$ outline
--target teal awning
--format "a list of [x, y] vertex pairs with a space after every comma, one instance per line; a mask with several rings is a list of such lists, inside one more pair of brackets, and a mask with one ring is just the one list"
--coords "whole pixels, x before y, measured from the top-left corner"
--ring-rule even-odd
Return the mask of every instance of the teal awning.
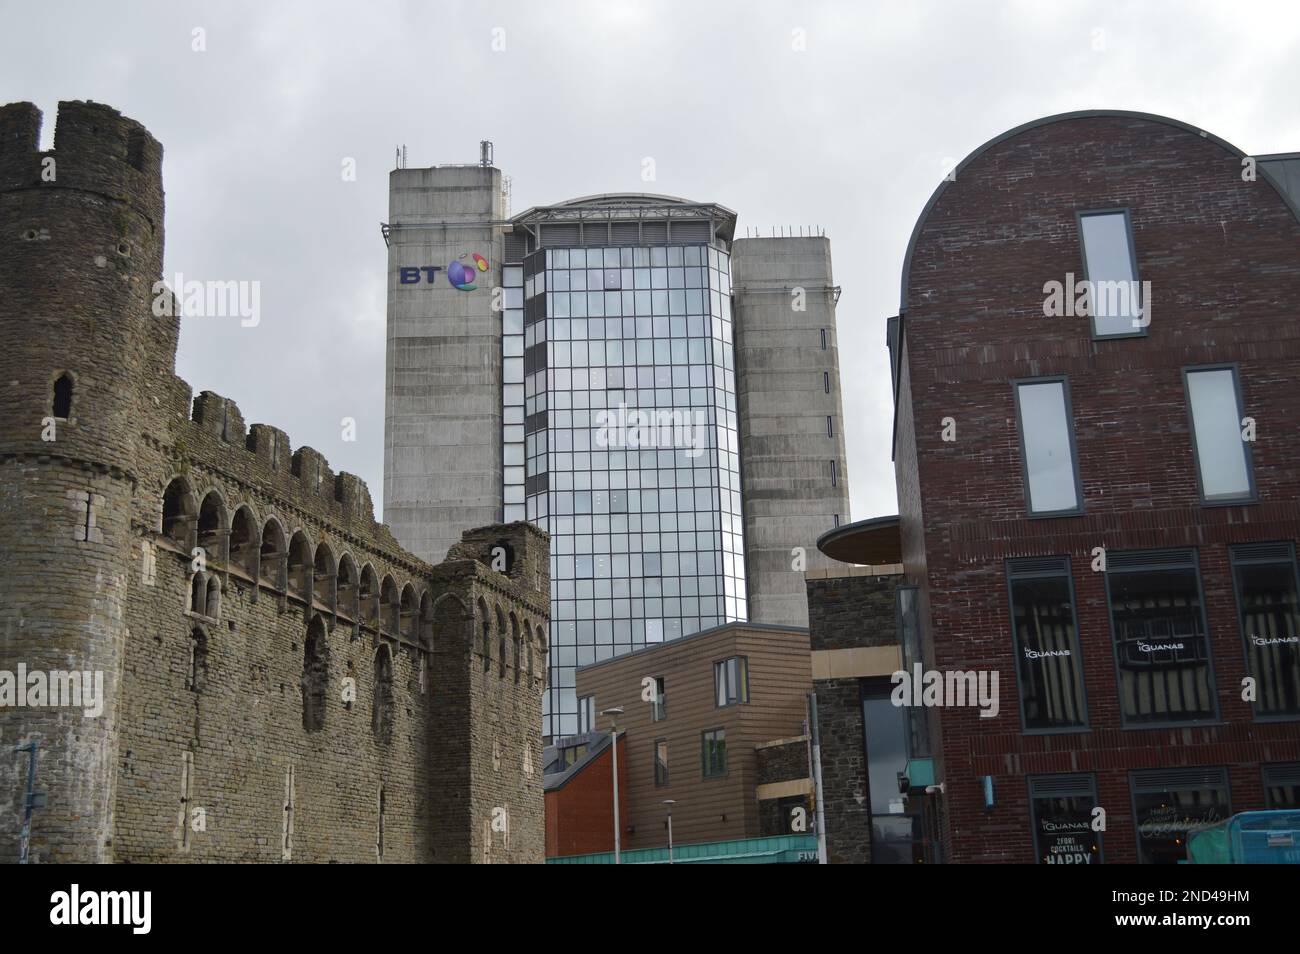
[[[698, 844], [674, 845], [673, 852], [673, 864], [772, 864], [817, 863], [817, 840], [815, 834], [802, 834]], [[623, 850], [621, 858], [623, 864], [668, 864], [668, 852], [666, 848]], [[546, 864], [614, 864], [613, 852], [595, 854], [546, 858]]]

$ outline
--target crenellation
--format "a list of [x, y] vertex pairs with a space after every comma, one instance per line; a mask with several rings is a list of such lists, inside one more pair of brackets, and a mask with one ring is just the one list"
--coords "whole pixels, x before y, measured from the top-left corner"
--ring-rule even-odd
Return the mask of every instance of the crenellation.
[[[466, 540], [506, 540], [522, 558], [508, 575], [472, 558], [431, 566], [403, 549], [375, 515], [368, 486], [269, 424], [246, 425], [235, 401], [210, 391], [195, 392], [173, 372], [179, 317], [153, 314], [154, 281], [162, 262], [161, 150], [140, 124], [96, 103], [64, 103], [56, 127], [57, 189], [39, 183], [39, 112], [28, 103], [0, 107], [0, 377], [12, 383], [0, 397], [0, 614], [0, 670], [68, 665], [105, 674], [103, 713], [91, 718], [78, 708], [0, 709], [0, 738], [40, 744], [41, 784], [50, 798], [33, 823], [34, 861], [224, 862], [542, 861], [543, 839], [541, 777], [501, 769], [539, 751], [548, 610], [545, 537], [532, 527], [496, 526], [470, 531]], [[25, 769], [0, 761], [0, 814], [16, 818]], [[71, 410], [52, 441], [39, 436], [63, 376], [72, 384]], [[485, 678], [473, 635], [487, 627], [492, 678]], [[0, 826], [0, 857], [18, 853], [14, 826]], [[32, 315], [49, 321], [51, 335], [30, 334]], [[177, 805], [203, 812], [204, 826], [188, 823]]]

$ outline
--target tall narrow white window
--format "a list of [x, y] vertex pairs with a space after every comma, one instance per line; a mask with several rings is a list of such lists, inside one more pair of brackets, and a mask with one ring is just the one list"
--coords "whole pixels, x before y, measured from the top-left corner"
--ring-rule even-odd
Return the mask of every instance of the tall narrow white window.
[[1034, 515], [1065, 514], [1080, 511], [1081, 503], [1066, 382], [1062, 379], [1020, 382], [1015, 385], [1016, 405], [1028, 509]]
[[1250, 499], [1254, 497], [1249, 450], [1242, 436], [1242, 412], [1237, 391], [1236, 371], [1233, 367], [1201, 368], [1186, 371], [1186, 384], [1201, 495], [1206, 503]]
[[1085, 276], [1090, 284], [1089, 302], [1093, 333], [1097, 337], [1106, 337], [1141, 334], [1143, 329], [1141, 296], [1128, 213], [1124, 210], [1080, 213], [1079, 222]]

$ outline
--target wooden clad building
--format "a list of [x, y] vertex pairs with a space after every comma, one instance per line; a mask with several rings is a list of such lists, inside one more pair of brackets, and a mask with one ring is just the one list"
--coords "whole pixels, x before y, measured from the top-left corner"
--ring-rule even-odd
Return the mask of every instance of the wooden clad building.
[[801, 628], [742, 623], [731, 623], [578, 669], [576, 681], [583, 730], [608, 731], [613, 720], [600, 712], [622, 706], [616, 725], [626, 736], [626, 748], [620, 745], [620, 759], [626, 757], [626, 813], [622, 820], [622, 845], [625, 850], [660, 847], [667, 843], [667, 808], [663, 801], [672, 799], [674, 843], [683, 844], [759, 837], [763, 834], [760, 816], [761, 777], [756, 746], [799, 737], [805, 732], [806, 698], [812, 687], [808, 630]]

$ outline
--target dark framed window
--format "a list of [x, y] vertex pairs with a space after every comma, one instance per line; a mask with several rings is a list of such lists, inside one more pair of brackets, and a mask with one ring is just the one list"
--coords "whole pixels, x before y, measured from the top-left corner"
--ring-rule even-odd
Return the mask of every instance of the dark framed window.
[[1185, 368], [1184, 380], [1198, 488], [1202, 501], [1208, 504], [1250, 501], [1256, 498], [1251, 450], [1242, 433], [1243, 408], [1236, 366], [1218, 365]]
[[1241, 629], [1245, 643], [1247, 674], [1255, 680], [1254, 712], [1258, 718], [1300, 718], [1300, 592], [1294, 548], [1291, 543], [1264, 543], [1231, 547], [1230, 556]]
[[1058, 516], [1082, 513], [1082, 501], [1068, 384], [1064, 376], [1015, 381], [1013, 387], [1027, 509], [1031, 516]]
[[652, 721], [659, 722], [666, 720], [666, 682], [663, 676], [654, 677], [655, 693], [652, 708]]
[[701, 756], [702, 774], [704, 778], [720, 777], [726, 775], [727, 770], [726, 747], [726, 733], [724, 728], [716, 728], [702, 732]]
[[829, 372], [825, 371], [824, 370], [823, 375], [824, 392], [828, 394], [830, 393], [830, 385]]
[[596, 721], [595, 698], [593, 694], [578, 698], [578, 735], [584, 735], [597, 729]]
[[872, 678], [860, 680], [867, 779], [871, 827], [871, 864], [910, 864], [924, 861], [924, 838], [920, 815], [906, 815], [904, 800], [898, 791], [898, 776], [905, 770], [907, 761], [908, 707], [893, 705], [892, 698], [893, 680]]
[[1108, 209], [1080, 212], [1077, 217], [1085, 278], [1089, 284], [1089, 309], [1093, 338], [1140, 336], [1145, 334], [1145, 323], [1141, 317], [1146, 303], [1142, 300], [1130, 214], [1127, 209]]
[[827, 433], [828, 438], [834, 438], [833, 417], [829, 415], [826, 417]]
[[1119, 686], [1122, 722], [1127, 726], [1143, 726], [1215, 720], [1218, 712], [1198, 565], [1194, 549], [1116, 552], [1108, 555], [1106, 579]]
[[1187, 839], [1191, 834], [1222, 821], [1231, 815], [1230, 798], [1227, 771], [1221, 768], [1134, 771], [1130, 776], [1140, 864], [1175, 864], [1186, 859]]
[[668, 740], [663, 738], [655, 740], [655, 784], [660, 787], [669, 785], [668, 750]]
[[828, 343], [827, 330], [825, 329], [821, 329], [821, 349], [826, 351]]
[[1265, 764], [1262, 769], [1266, 808], [1271, 810], [1288, 809], [1300, 809], [1300, 763]]
[[1080, 731], [1089, 727], [1069, 556], [1012, 560], [1006, 563], [1023, 728], [1028, 732]]
[[736, 656], [714, 663], [715, 691], [715, 707], [722, 707], [749, 702], [748, 668], [746, 656]]
[[1062, 775], [1031, 776], [1028, 780], [1032, 827], [1037, 864], [1100, 864], [1103, 859], [1102, 833], [1093, 829], [1094, 819], [1093, 812], [1097, 805], [1095, 777], [1090, 773]]

